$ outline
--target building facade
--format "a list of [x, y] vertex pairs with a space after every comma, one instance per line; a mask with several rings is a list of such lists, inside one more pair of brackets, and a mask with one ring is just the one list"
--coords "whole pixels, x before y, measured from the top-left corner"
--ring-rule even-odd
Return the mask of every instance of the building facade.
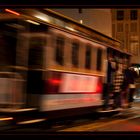
[[132, 54], [131, 61], [132, 64], [140, 64], [140, 9], [113, 9], [111, 10], [112, 20], [112, 37], [117, 39], [123, 42], [124, 46], [123, 47], [124, 50]]

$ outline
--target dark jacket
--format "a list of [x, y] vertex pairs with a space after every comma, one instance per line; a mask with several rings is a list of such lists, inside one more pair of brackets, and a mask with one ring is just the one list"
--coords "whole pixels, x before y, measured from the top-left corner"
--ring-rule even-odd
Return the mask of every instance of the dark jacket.
[[124, 76], [123, 73], [117, 72], [114, 74], [113, 83], [113, 92], [121, 92], [122, 90], [122, 85], [124, 80]]
[[132, 69], [126, 69], [124, 72], [124, 81], [123, 82], [122, 89], [126, 89], [129, 85], [130, 84], [134, 84], [135, 82], [136, 77], [137, 79], [137, 73]]
[[107, 83], [112, 83], [112, 75], [116, 68], [116, 66], [115, 68], [116, 62], [114, 61], [108, 61], [108, 65], [107, 74]]

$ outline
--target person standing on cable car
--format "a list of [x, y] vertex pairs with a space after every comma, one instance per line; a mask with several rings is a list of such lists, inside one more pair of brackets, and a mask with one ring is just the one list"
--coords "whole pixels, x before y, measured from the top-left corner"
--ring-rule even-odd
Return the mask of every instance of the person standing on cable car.
[[124, 76], [122, 72], [122, 64], [121, 64], [117, 62], [116, 63], [116, 68], [113, 78], [113, 101], [114, 99], [113, 109], [120, 108], [122, 107], [121, 92], [122, 94], [122, 85], [124, 80]]
[[112, 81], [113, 73], [114, 73], [116, 68], [116, 64], [115, 59], [114, 61], [111, 55], [108, 56], [108, 60], [107, 63], [108, 63], [107, 67], [108, 65], [107, 70], [107, 84], [105, 85], [103, 93], [104, 93], [104, 99], [103, 106], [103, 110], [108, 110], [109, 108], [109, 104], [110, 98], [112, 91]]
[[136, 87], [135, 82], [136, 77], [137, 79], [137, 75], [136, 70], [135, 72], [133, 67], [129, 67], [129, 73], [127, 79], [129, 83], [129, 87], [128, 98], [128, 107], [132, 107], [132, 104], [134, 99], [133, 98], [135, 91]]

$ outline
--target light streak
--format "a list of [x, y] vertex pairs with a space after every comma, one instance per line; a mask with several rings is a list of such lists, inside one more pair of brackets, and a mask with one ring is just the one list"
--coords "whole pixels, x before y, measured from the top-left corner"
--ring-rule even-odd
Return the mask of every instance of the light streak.
[[9, 9], [5, 9], [5, 11], [16, 15], [19, 16], [20, 14], [19, 13]]

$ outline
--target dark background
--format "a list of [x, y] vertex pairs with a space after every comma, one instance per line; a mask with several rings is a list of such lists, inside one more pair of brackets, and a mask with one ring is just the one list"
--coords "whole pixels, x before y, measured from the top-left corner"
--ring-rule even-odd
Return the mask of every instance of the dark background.
[[0, 0], [0, 7], [27, 7], [25, 8], [32, 7], [50, 7], [55, 7], [64, 8], [73, 7], [78, 8], [76, 7], [87, 8], [105, 8], [123, 8], [140, 8], [140, 1], [138, 0], [79, 0], [81, 1], [77, 0]]

